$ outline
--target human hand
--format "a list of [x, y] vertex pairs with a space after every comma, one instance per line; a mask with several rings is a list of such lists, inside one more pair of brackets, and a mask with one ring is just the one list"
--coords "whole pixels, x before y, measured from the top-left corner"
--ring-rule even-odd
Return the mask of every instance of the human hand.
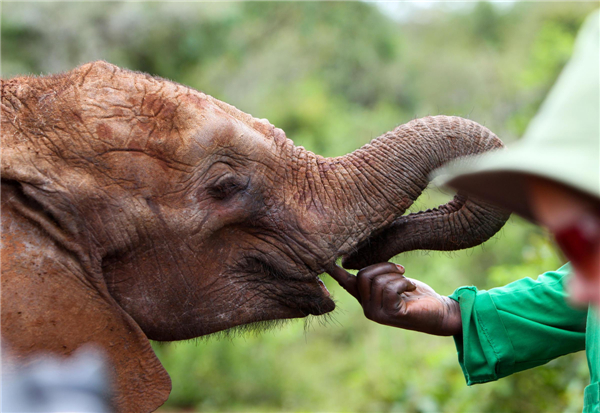
[[451, 298], [437, 294], [432, 288], [422, 282], [404, 277], [404, 268], [395, 264], [387, 262], [372, 265], [360, 270], [356, 276], [352, 275], [342, 268], [336, 265], [328, 272], [338, 283], [359, 301], [367, 318], [378, 323], [395, 327], [423, 332], [430, 334], [445, 336], [460, 334], [462, 330], [462, 324], [459, 304]]

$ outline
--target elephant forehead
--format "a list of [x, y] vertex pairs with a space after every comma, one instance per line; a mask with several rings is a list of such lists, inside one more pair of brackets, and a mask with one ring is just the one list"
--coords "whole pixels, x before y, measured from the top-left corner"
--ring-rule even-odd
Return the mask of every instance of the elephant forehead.
[[268, 150], [273, 148], [277, 141], [276, 137], [278, 130], [267, 121], [254, 118], [232, 106], [196, 91], [192, 90], [191, 93], [177, 97], [180, 103], [177, 122], [189, 132], [189, 138], [197, 145], [204, 148], [225, 147], [251, 150], [259, 148]]
[[178, 105], [177, 94], [183, 92], [169, 82], [163, 87], [150, 81], [128, 83], [112, 81], [100, 83], [85, 84], [78, 104], [73, 115], [79, 119], [85, 132], [76, 136], [91, 136], [89, 141], [85, 139], [73, 139], [80, 142], [83, 150], [96, 155], [105, 153], [109, 151], [122, 150], [138, 151], [163, 157], [175, 159], [178, 153], [185, 153], [186, 142], [182, 135], [177, 119]]
[[118, 149], [140, 151], [153, 155], [174, 160], [191, 166], [216, 151], [230, 150], [239, 155], [249, 155], [261, 152], [274, 150], [278, 136], [284, 134], [265, 121], [259, 120], [207, 95], [163, 80], [164, 85], [149, 84], [143, 87], [115, 88], [109, 85], [103, 88], [110, 89], [110, 93], [102, 93], [101, 88], [96, 89], [88, 95], [83, 113], [87, 123], [92, 126], [95, 137], [92, 144], [96, 153]]

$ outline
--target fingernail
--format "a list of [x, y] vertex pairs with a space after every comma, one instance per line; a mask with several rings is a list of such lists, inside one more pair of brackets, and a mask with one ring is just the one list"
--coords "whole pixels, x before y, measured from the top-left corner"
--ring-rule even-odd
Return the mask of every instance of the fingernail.
[[396, 266], [400, 271], [404, 272], [405, 270], [405, 269], [402, 265], [396, 264]]

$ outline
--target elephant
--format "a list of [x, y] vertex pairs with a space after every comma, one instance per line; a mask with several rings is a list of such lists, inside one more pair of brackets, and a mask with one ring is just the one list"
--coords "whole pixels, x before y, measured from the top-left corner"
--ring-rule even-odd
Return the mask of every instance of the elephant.
[[340, 256], [347, 267], [358, 268], [412, 249], [455, 250], [479, 245], [498, 231], [509, 217], [505, 211], [461, 194], [439, 208], [408, 215], [403, 214], [428, 184], [430, 172], [452, 159], [502, 147], [502, 142], [489, 130], [472, 121], [456, 117], [436, 116], [412, 120], [345, 156], [326, 159], [292, 143], [281, 129], [201, 92], [164, 79], [97, 61], [58, 75], [17, 77], [2, 81], [2, 188], [2, 339], [21, 361], [40, 351], [66, 356], [87, 343], [95, 343], [108, 355], [114, 387], [113, 404], [118, 411], [144, 412], [156, 409], [169, 397], [171, 380], [151, 348], [149, 340], [171, 341], [188, 339], [254, 323], [326, 314], [336, 306], [318, 275], [328, 271]]

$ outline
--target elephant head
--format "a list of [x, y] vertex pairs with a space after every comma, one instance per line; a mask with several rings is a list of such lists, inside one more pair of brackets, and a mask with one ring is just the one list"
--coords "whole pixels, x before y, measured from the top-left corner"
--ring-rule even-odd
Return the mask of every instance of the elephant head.
[[149, 346], [148, 339], [167, 341], [187, 339], [255, 322], [325, 314], [335, 307], [318, 276], [345, 254], [345, 264], [356, 267], [384, 259], [411, 249], [460, 249], [480, 244], [499, 230], [507, 218], [506, 212], [461, 195], [438, 209], [406, 216], [401, 216], [428, 184], [428, 173], [450, 159], [500, 147], [502, 143], [490, 131], [473, 122], [459, 118], [439, 116], [420, 119], [401, 126], [346, 156], [326, 159], [294, 145], [281, 130], [202, 93], [170, 81], [122, 69], [105, 62], [92, 62], [59, 76], [23, 77], [2, 81], [2, 305], [2, 335], [15, 353], [26, 355], [39, 350], [67, 354], [84, 343], [95, 342], [106, 351], [112, 362], [115, 384], [115, 405], [122, 411], [148, 411], [163, 403], [170, 390], [170, 380]]

